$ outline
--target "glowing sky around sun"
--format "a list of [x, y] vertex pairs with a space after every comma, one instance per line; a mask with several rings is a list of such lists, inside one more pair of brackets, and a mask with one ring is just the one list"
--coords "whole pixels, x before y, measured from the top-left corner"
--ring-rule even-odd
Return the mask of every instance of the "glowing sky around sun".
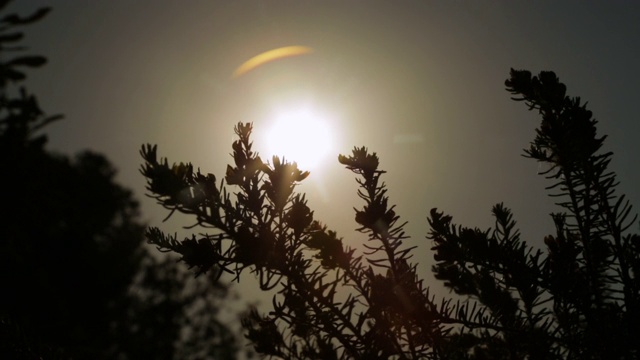
[[[319, 121], [327, 124], [331, 145], [325, 158], [303, 186], [317, 217], [354, 243], [363, 240], [354, 233], [353, 206], [359, 206], [354, 177], [337, 163], [337, 153], [348, 154], [354, 146], [367, 146], [380, 155], [391, 200], [404, 220], [410, 221], [406, 231], [413, 237], [407, 244], [421, 246], [416, 261], [424, 263], [427, 272], [432, 256], [426, 236], [426, 215], [433, 206], [453, 215], [455, 222], [484, 229], [493, 225], [490, 207], [501, 200], [511, 208], [526, 241], [542, 246], [543, 237], [554, 230], [548, 213], [557, 210], [544, 191], [545, 180], [537, 176], [538, 165], [519, 156], [534, 136], [539, 119], [521, 104], [511, 101], [503, 86], [511, 67], [555, 71], [568, 88], [568, 94], [586, 99], [599, 123], [599, 133], [609, 135], [605, 147], [615, 153], [612, 165], [630, 201], [640, 208], [640, 169], [638, 165], [640, 124], [635, 107], [640, 86], [640, 72], [634, 71], [640, 59], [640, 2], [466, 1], [295, 1], [117, 1], [33, 0], [9, 5], [30, 10], [42, 4], [55, 8], [45, 21], [27, 30], [27, 41], [33, 52], [47, 56], [50, 64], [30, 75], [28, 85], [48, 113], [63, 113], [66, 119], [47, 130], [52, 148], [68, 153], [88, 148], [105, 153], [119, 170], [118, 180], [132, 189], [143, 205], [143, 217], [156, 225], [167, 214], [144, 195], [144, 180], [138, 172], [140, 144], [158, 143], [159, 153], [173, 161], [190, 161], [204, 171], [222, 175], [228, 161], [236, 122], [254, 122], [256, 148], [268, 152], [263, 135], [276, 128], [279, 112], [311, 103]], [[242, 63], [266, 51], [293, 45], [312, 47], [313, 53], [272, 61], [233, 79], [232, 74]], [[308, 143], [324, 137], [318, 129]], [[180, 231], [180, 222], [166, 224]]]
[[272, 124], [267, 126], [264, 140], [266, 144], [267, 156], [275, 156], [284, 157], [290, 161], [296, 162], [301, 170], [314, 170], [325, 159], [329, 152], [334, 150], [331, 131], [322, 114], [316, 110], [309, 108], [296, 109], [295, 107], [276, 115]]

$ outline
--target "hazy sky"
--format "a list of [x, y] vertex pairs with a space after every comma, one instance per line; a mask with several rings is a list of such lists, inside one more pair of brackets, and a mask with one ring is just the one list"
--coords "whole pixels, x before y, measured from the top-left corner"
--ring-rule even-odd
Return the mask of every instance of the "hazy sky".
[[[514, 211], [525, 241], [541, 246], [543, 236], [554, 231], [549, 212], [555, 210], [543, 187], [550, 184], [537, 175], [538, 164], [520, 156], [533, 138], [539, 118], [522, 104], [511, 101], [503, 86], [511, 67], [533, 71], [553, 70], [568, 87], [568, 94], [588, 100], [602, 134], [610, 135], [604, 149], [616, 152], [612, 165], [622, 184], [619, 189], [640, 207], [640, 169], [638, 165], [640, 123], [636, 109], [640, 92], [640, 2], [623, 1], [286, 1], [29, 1], [13, 3], [13, 9], [31, 10], [43, 4], [55, 9], [43, 22], [29, 29], [27, 41], [33, 52], [47, 56], [51, 63], [29, 75], [29, 86], [48, 113], [64, 113], [67, 119], [48, 128], [51, 148], [68, 154], [89, 148], [106, 154], [119, 170], [119, 181], [133, 189], [143, 205], [143, 217], [154, 226], [167, 214], [144, 195], [144, 180], [138, 171], [141, 161], [138, 151], [142, 143], [158, 143], [160, 154], [174, 161], [190, 161], [205, 171], [222, 176], [230, 154], [234, 123], [252, 120], [257, 132], [268, 130], [276, 110], [308, 103], [325, 115], [335, 132], [335, 156], [314, 171], [304, 187], [318, 218], [336, 230], [352, 245], [364, 238], [354, 233], [353, 206], [358, 206], [354, 177], [337, 163], [337, 155], [363, 144], [380, 155], [382, 168], [388, 170], [389, 194], [399, 213], [409, 223], [410, 244], [421, 244], [415, 259], [428, 265], [432, 261], [425, 217], [433, 206], [453, 215], [455, 223], [482, 228], [493, 226], [490, 207], [501, 200]], [[238, 79], [231, 79], [232, 71], [249, 57], [287, 44], [314, 47], [314, 53], [267, 64]]]

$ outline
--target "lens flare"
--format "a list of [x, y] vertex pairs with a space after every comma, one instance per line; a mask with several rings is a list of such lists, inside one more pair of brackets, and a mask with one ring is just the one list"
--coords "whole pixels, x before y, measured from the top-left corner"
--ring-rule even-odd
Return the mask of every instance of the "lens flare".
[[304, 55], [313, 52], [312, 48], [304, 46], [288, 46], [267, 51], [253, 57], [242, 64], [232, 73], [232, 78], [237, 78], [258, 67], [266, 63], [285, 58], [290, 57]]

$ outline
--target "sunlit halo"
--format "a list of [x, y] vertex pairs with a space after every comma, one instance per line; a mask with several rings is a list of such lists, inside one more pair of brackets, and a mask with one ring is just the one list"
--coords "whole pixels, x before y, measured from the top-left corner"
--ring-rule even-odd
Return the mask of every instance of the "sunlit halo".
[[326, 158], [332, 147], [331, 133], [326, 120], [321, 115], [314, 111], [309, 109], [301, 109], [303, 110], [290, 111], [283, 113], [277, 115], [271, 128], [266, 133], [266, 139], [267, 149], [269, 157], [275, 155], [280, 157], [284, 156], [287, 161], [296, 162], [301, 170], [313, 170]]

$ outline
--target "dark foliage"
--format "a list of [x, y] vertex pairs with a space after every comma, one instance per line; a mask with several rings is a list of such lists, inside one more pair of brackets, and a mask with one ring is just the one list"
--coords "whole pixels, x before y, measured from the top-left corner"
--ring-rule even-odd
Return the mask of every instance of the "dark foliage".
[[605, 137], [597, 137], [595, 120], [580, 99], [566, 96], [565, 87], [551, 71], [533, 77], [528, 71], [512, 71], [506, 85], [514, 99], [539, 112], [542, 121], [535, 138], [525, 156], [550, 165], [544, 174], [552, 183], [548, 189], [562, 211], [550, 215], [558, 231], [544, 239], [547, 249], [537, 249], [522, 241], [511, 211], [501, 203], [494, 206], [495, 229], [483, 230], [454, 225], [450, 216], [433, 209], [428, 219], [435, 260], [432, 272], [460, 298], [434, 301], [411, 260], [413, 248], [405, 246], [403, 225], [387, 197], [377, 155], [364, 148], [355, 148], [351, 156], [339, 156], [339, 161], [357, 175], [358, 193], [365, 205], [354, 212], [358, 230], [368, 236], [363, 254], [344, 246], [338, 235], [316, 220], [303, 195], [295, 193], [295, 186], [307, 176], [295, 163], [286, 163], [275, 157], [267, 164], [251, 148], [252, 125], [240, 123], [234, 128], [239, 140], [233, 143], [233, 165], [229, 165], [224, 180], [196, 171], [190, 163], [171, 164], [157, 156], [156, 146], [146, 145], [140, 150], [145, 162], [141, 170], [147, 179], [149, 192], [167, 209], [195, 216], [197, 224], [211, 228], [215, 232], [181, 240], [164, 234], [157, 228], [148, 229], [149, 241], [164, 251], [174, 251], [200, 275], [213, 269], [237, 275], [248, 269], [259, 278], [261, 290], [277, 288], [272, 311], [264, 315], [252, 310], [243, 322], [246, 334], [260, 354], [281, 358], [366, 359], [381, 358], [480, 359], [637, 359], [640, 319], [638, 311], [640, 262], [639, 257], [640, 235], [625, 233], [636, 220], [627, 201], [615, 192], [615, 174], [608, 168], [612, 153], [600, 151]]
[[457, 319], [465, 325], [455, 337], [465, 338], [465, 349], [478, 358], [583, 359], [636, 359], [640, 356], [637, 340], [640, 334], [638, 265], [640, 236], [636, 234], [622, 235], [635, 223], [637, 216], [631, 216], [631, 206], [622, 195], [617, 195], [615, 175], [608, 167], [613, 153], [599, 151], [605, 138], [597, 136], [595, 119], [580, 99], [566, 96], [566, 88], [553, 72], [543, 72], [533, 77], [529, 71], [512, 71], [506, 85], [514, 100], [525, 102], [529, 109], [538, 111], [542, 119], [530, 148], [525, 150], [525, 156], [550, 165], [543, 175], [553, 182], [547, 189], [563, 212], [551, 214], [557, 232], [545, 238], [546, 252], [532, 247], [521, 241], [510, 211], [500, 203], [492, 209], [497, 224], [492, 232], [453, 226], [451, 217], [433, 210], [429, 219], [437, 264], [433, 268], [435, 275], [458, 294], [470, 299], [466, 304], [457, 306]]
[[[130, 191], [114, 182], [115, 171], [106, 158], [99, 154], [85, 151], [72, 159], [45, 151], [46, 137], [40, 129], [62, 116], [47, 116], [40, 108], [36, 98], [20, 86], [25, 77], [24, 69], [42, 66], [46, 60], [38, 56], [22, 56], [19, 42], [23, 34], [15, 28], [38, 21], [49, 9], [43, 9], [30, 16], [7, 15], [0, 19], [0, 163], [3, 171], [0, 199], [3, 209], [0, 218], [0, 358], [7, 359], [101, 359], [142, 359], [235, 358], [236, 340], [229, 329], [215, 318], [221, 300], [227, 296], [227, 287], [206, 278], [195, 279], [173, 258], [162, 258], [152, 255], [145, 244], [144, 227], [138, 219], [138, 206]], [[190, 331], [190, 338], [183, 337], [183, 331]], [[0, 10], [8, 3], [3, 0]]]
[[345, 248], [337, 234], [315, 220], [304, 197], [294, 193], [295, 185], [309, 174], [298, 169], [295, 163], [284, 163], [274, 157], [271, 164], [264, 163], [251, 148], [251, 124], [237, 124], [236, 133], [240, 139], [233, 144], [235, 166], [228, 166], [225, 181], [241, 190], [231, 195], [215, 176], [194, 171], [190, 164], [169, 165], [166, 160], [157, 158], [155, 146], [143, 146], [142, 154], [146, 161], [141, 171], [148, 179], [148, 189], [167, 209], [194, 215], [200, 225], [219, 230], [215, 233], [181, 240], [163, 234], [157, 227], [148, 230], [149, 239], [161, 249], [178, 252], [187, 264], [201, 273], [213, 269], [238, 275], [247, 269], [256, 274], [264, 291], [277, 287], [279, 291], [273, 300], [273, 311], [265, 316], [252, 311], [243, 323], [257, 351], [267, 355], [288, 358], [374, 358], [397, 355], [413, 357], [431, 353], [446, 332], [436, 306], [418, 279], [409, 254], [411, 249], [402, 247], [405, 235], [392, 206], [389, 206], [376, 155], [368, 153], [365, 148], [355, 149], [352, 156], [339, 158], [345, 165], [359, 175], [362, 189], [359, 193], [366, 204], [356, 215], [360, 231], [368, 235], [367, 252], [357, 257], [353, 249]]

